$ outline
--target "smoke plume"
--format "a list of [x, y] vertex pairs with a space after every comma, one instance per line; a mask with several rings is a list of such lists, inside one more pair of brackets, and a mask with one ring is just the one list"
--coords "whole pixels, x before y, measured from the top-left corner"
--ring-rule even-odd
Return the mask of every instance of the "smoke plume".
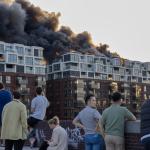
[[82, 33], [78, 34], [76, 34], [68, 27], [63, 26], [58, 29], [59, 23], [59, 18], [61, 14], [52, 12], [50, 13], [46, 11], [41, 10], [39, 7], [35, 7], [34, 5], [29, 2], [25, 0], [17, 0], [13, 2], [10, 3], [9, 0], [0, 0], [0, 40], [3, 41], [13, 43], [18, 43], [27, 45], [32, 46], [40, 46], [44, 48], [44, 54], [46, 59], [49, 60], [54, 57], [64, 52], [72, 50], [77, 51], [79, 51], [85, 53], [89, 53], [98, 54], [102, 53], [110, 57], [110, 53], [111, 52], [107, 51], [108, 46], [106, 46], [106, 44], [98, 46], [97, 47], [93, 44], [91, 35], [87, 32], [86, 31]]

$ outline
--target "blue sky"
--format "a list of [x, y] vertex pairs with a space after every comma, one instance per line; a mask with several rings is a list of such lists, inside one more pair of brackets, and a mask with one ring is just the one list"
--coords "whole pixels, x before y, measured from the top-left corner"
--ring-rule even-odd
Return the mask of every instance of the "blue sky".
[[34, 4], [39, 7], [50, 12], [60, 12], [61, 14], [60, 21], [60, 25], [68, 26], [76, 33], [83, 32], [81, 31], [86, 31], [90, 32], [93, 38], [93, 42], [96, 44], [101, 43], [105, 43], [109, 45], [111, 51], [115, 51], [121, 55], [122, 57], [134, 60], [146, 61], [150, 61], [150, 21], [149, 17], [150, 11], [149, 7], [150, 5], [150, 0], [29, 0]]

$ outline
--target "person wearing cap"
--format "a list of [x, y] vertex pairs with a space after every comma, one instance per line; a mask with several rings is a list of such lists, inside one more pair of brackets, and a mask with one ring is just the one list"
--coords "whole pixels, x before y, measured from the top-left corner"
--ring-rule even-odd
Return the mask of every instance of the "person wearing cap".
[[124, 128], [125, 120], [130, 120], [135, 121], [136, 119], [136, 118], [127, 108], [120, 106], [121, 104], [122, 99], [122, 95], [118, 92], [114, 92], [112, 96], [112, 102], [111, 106], [104, 110], [104, 112], [102, 114], [102, 124], [104, 128], [105, 132], [105, 136], [106, 150], [124, 150]]

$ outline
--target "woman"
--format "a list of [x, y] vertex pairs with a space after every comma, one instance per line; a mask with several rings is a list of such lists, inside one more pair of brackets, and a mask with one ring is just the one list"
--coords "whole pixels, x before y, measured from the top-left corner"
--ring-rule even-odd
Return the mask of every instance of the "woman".
[[68, 150], [68, 137], [67, 133], [64, 128], [62, 128], [59, 124], [59, 118], [55, 116], [56, 117], [54, 117], [48, 121], [48, 123], [51, 129], [53, 129], [52, 136], [51, 140], [47, 141], [47, 143], [45, 143], [45, 142], [41, 145], [40, 150], [46, 149], [47, 147], [47, 150]]

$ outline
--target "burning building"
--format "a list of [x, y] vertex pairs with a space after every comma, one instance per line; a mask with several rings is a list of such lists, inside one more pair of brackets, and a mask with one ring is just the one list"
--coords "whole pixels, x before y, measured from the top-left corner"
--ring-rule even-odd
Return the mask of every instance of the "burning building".
[[110, 105], [110, 96], [112, 92], [116, 91], [120, 91], [123, 96], [124, 102], [132, 111], [136, 113], [140, 107], [143, 101], [150, 96], [150, 62], [144, 63], [136, 61], [124, 60], [124, 63], [120, 57], [108, 57], [102, 54], [100, 55], [83, 54], [78, 52], [68, 52], [55, 59], [48, 65], [47, 70], [47, 79], [48, 77], [47, 85], [47, 94], [48, 98], [51, 102], [50, 112], [49, 116], [57, 115], [63, 119], [72, 119], [79, 111], [84, 105], [84, 98], [86, 94], [91, 93], [95, 94], [97, 101], [97, 105], [100, 112], [105, 108]]
[[11, 91], [17, 90], [21, 93], [23, 102], [27, 104], [29, 103], [31, 99], [35, 96], [35, 90], [36, 86], [40, 86], [45, 87], [45, 72], [46, 66], [43, 62], [43, 48], [39, 47], [31, 46], [27, 46], [20, 44], [13, 44], [2, 42], [0, 42], [0, 82], [4, 83], [7, 89]]

